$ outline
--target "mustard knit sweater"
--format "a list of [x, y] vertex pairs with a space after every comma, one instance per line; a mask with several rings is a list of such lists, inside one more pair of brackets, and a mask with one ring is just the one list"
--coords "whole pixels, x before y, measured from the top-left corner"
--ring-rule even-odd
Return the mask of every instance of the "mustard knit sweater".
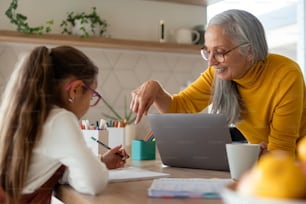
[[[286, 57], [270, 53], [264, 63], [258, 61], [240, 80], [234, 80], [237, 84], [238, 90], [241, 96], [245, 109], [241, 115], [242, 119], [236, 126], [244, 135], [249, 143], [259, 143], [265, 140], [268, 144], [268, 150], [282, 149], [295, 154], [298, 139], [306, 135], [306, 88], [302, 73], [298, 65], [293, 61]], [[200, 112], [209, 105], [214, 74], [214, 67], [209, 67], [206, 71], [201, 74], [197, 80], [196, 80], [184, 90], [177, 94], [172, 96], [172, 102], [168, 112], [180, 112], [191, 113]]]

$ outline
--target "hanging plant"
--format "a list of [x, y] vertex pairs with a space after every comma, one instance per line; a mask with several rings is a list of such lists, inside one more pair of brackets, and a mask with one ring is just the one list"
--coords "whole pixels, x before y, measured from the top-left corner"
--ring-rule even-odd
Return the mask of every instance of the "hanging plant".
[[60, 26], [63, 28], [62, 33], [63, 34], [75, 35], [79, 35], [84, 38], [94, 35], [98, 36], [102, 36], [107, 30], [107, 28], [108, 24], [107, 24], [106, 20], [104, 20], [98, 15], [96, 11], [96, 7], [92, 7], [92, 12], [88, 14], [84, 12], [80, 13], [69, 12], [65, 20], [63, 20]]
[[42, 26], [32, 27], [27, 23], [27, 18], [25, 15], [16, 12], [18, 5], [18, 0], [12, 0], [8, 9], [6, 10], [5, 15], [9, 18], [11, 23], [16, 25], [17, 27], [17, 31], [25, 33], [36, 34], [41, 35], [44, 33], [48, 33], [51, 31], [51, 27], [49, 26], [53, 25], [54, 21], [52, 20], [47, 21], [46, 23], [47, 25], [46, 26]]

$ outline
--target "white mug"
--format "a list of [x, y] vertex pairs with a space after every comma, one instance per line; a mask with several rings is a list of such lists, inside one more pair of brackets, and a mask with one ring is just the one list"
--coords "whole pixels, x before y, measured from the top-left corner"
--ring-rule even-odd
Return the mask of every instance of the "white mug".
[[177, 30], [176, 35], [176, 42], [180, 44], [195, 44], [200, 38], [200, 33], [198, 31], [185, 28], [180, 28], [182, 29]]
[[227, 155], [230, 171], [231, 177], [232, 179], [237, 180], [248, 170], [257, 162], [260, 152], [260, 145], [258, 144], [238, 143], [233, 143], [229, 144], [226, 144], [226, 149]]

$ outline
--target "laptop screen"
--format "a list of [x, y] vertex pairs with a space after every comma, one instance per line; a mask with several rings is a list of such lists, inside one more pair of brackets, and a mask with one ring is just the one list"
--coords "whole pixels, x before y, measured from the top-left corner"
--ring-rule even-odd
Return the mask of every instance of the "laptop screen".
[[225, 147], [225, 144], [233, 142], [231, 140], [229, 129], [224, 116], [219, 114], [190, 114], [172, 113], [170, 114], [149, 114], [148, 117], [151, 127], [155, 137], [157, 146], [162, 162], [166, 165], [177, 167], [196, 168], [214, 170], [228, 170], [228, 165]]

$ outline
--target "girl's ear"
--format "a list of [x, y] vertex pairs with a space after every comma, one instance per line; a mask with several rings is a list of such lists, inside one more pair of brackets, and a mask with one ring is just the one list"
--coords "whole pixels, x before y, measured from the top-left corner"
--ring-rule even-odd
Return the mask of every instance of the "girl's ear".
[[71, 82], [66, 89], [67, 90], [68, 98], [70, 99], [74, 99], [78, 93], [81, 93], [79, 92], [83, 89], [81, 89], [83, 85], [84, 84], [82, 80], [76, 80], [72, 82]]

